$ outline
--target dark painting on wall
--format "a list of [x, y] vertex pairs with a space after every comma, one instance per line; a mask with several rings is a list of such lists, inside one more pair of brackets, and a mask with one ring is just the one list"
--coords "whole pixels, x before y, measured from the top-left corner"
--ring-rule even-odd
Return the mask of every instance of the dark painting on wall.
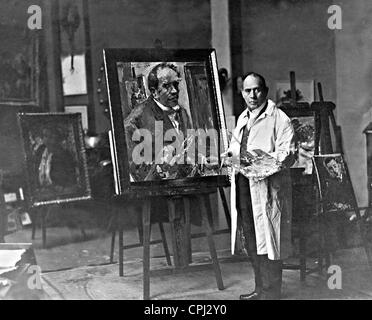
[[31, 112], [35, 110], [31, 107], [11, 106], [6, 106], [0, 105], [0, 170], [4, 177], [4, 179], [12, 183], [19, 178], [21, 179], [23, 175], [23, 158], [21, 138], [17, 123], [17, 112]]
[[27, 28], [26, 23], [23, 26], [0, 23], [1, 32], [0, 35], [0, 42], [7, 45], [2, 45], [0, 49], [0, 104], [11, 105], [38, 105], [39, 101], [39, 43], [38, 32], [33, 32]]
[[105, 66], [110, 102], [111, 125], [113, 130], [113, 160], [118, 186], [117, 191], [120, 193], [130, 188], [134, 184], [153, 185], [159, 182], [200, 178], [214, 176], [221, 176], [221, 160], [219, 155], [227, 148], [226, 126], [221, 94], [219, 88], [217, 63], [214, 49], [179, 50], [167, 49], [106, 49], [104, 53], [105, 57]]
[[19, 122], [23, 143], [25, 166], [27, 172], [28, 188], [28, 198], [33, 206], [35, 206], [91, 199], [91, 193], [87, 167], [83, 133], [80, 114], [19, 114]]

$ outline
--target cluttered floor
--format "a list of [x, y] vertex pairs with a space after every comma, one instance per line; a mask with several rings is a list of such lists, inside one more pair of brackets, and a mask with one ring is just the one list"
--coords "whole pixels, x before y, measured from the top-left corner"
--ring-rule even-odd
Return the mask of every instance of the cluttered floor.
[[[38, 264], [41, 268], [42, 300], [123, 300], [142, 299], [142, 246], [124, 250], [124, 276], [119, 278], [118, 260], [118, 246], [115, 247], [114, 262], [110, 261], [111, 233], [100, 229], [88, 229], [83, 236], [78, 228], [58, 227], [47, 228], [47, 247], [43, 249], [41, 232], [38, 228], [32, 247]], [[150, 277], [150, 295], [152, 300], [237, 300], [240, 294], [252, 291], [254, 287], [253, 272], [247, 257], [242, 254], [232, 256], [229, 250], [230, 241], [228, 232], [214, 236], [225, 289], [218, 290], [212, 267], [208, 268], [197, 268], [194, 272], [174, 273], [167, 264], [161, 244], [151, 245], [151, 270], [170, 270]], [[299, 270], [283, 270], [283, 299], [372, 299], [372, 272], [369, 268], [363, 248], [338, 250], [333, 257], [332, 264], [340, 267], [341, 277], [336, 285], [330, 285], [326, 269], [322, 274], [314, 273], [307, 276], [305, 282], [301, 284]], [[202, 266], [211, 262], [206, 237], [192, 239], [192, 265]], [[10, 235], [5, 238], [7, 243], [31, 242], [31, 228], [26, 228]], [[136, 228], [124, 231], [124, 245], [138, 244], [138, 234]], [[309, 257], [307, 261], [309, 267], [316, 267], [316, 258]], [[154, 226], [152, 239], [160, 239], [160, 232]], [[193, 227], [193, 232], [199, 232], [198, 227]], [[166, 235], [171, 231], [165, 226]]]

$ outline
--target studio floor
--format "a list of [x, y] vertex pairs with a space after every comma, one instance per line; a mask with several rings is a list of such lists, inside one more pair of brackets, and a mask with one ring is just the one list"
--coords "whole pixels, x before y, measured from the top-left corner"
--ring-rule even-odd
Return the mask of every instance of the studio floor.
[[[85, 239], [79, 230], [65, 227], [47, 228], [47, 248], [43, 249], [41, 242], [41, 230], [37, 230], [33, 246], [37, 261], [42, 270], [42, 282], [45, 300], [134, 300], [142, 299], [142, 246], [124, 250], [124, 276], [119, 278], [118, 255], [118, 247], [116, 243], [114, 261], [110, 264], [111, 233], [93, 228], [86, 231]], [[191, 272], [175, 273], [166, 265], [162, 244], [151, 245], [151, 270], [163, 270], [150, 278], [150, 295], [152, 300], [237, 300], [240, 294], [252, 291], [254, 287], [252, 268], [244, 255], [231, 255], [229, 249], [230, 241], [227, 233], [214, 236], [215, 239], [225, 290], [218, 290], [213, 269], [203, 266], [211, 262], [206, 238], [197, 238], [192, 240], [193, 254], [192, 258], [195, 269]], [[295, 300], [312, 299], [359, 299], [368, 300], [372, 299], [372, 273], [368, 267], [366, 257], [362, 248], [340, 250], [334, 255], [332, 263], [341, 267], [342, 274], [342, 289], [328, 289], [326, 271], [321, 276], [317, 273], [306, 276], [306, 283], [301, 283], [298, 270], [283, 270], [283, 299]], [[6, 242], [31, 242], [31, 229], [24, 229], [6, 237]], [[138, 243], [138, 234], [136, 228], [124, 231], [124, 245], [128, 245]], [[159, 229], [153, 227], [152, 239], [160, 239]], [[313, 258], [308, 258], [308, 267], [315, 267], [317, 261]], [[200, 231], [196, 226], [192, 231], [196, 233]], [[169, 231], [166, 225], [165, 230], [168, 238]]]

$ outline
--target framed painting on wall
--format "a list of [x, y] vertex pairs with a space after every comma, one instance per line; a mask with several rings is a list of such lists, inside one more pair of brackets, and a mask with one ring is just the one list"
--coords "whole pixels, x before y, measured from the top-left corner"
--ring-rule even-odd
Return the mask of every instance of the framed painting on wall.
[[28, 190], [26, 196], [26, 200], [33, 206], [62, 203], [76, 201], [87, 200], [91, 198], [91, 192], [88, 174], [83, 132], [81, 124], [81, 114], [61, 114], [47, 113], [39, 114], [22, 113], [18, 115], [21, 133], [27, 178]]
[[[219, 87], [216, 55], [214, 49], [196, 49], [186, 50], [160, 49], [105, 49], [104, 53], [106, 77], [109, 95], [112, 136], [113, 162], [117, 180], [117, 191], [120, 195], [135, 186], [150, 186], [169, 185], [173, 183], [188, 184], [203, 178], [225, 176], [221, 172], [221, 163], [220, 154], [227, 149], [226, 125], [221, 94]], [[133, 83], [138, 95], [133, 99], [132, 85]]]
[[39, 106], [39, 83], [40, 79], [39, 60], [39, 33], [28, 29], [27, 26], [23, 26], [11, 24], [0, 23], [1, 32], [0, 37], [0, 42], [7, 45], [1, 45], [0, 52], [0, 105], [31, 106]]
[[74, 61], [74, 66], [72, 70], [71, 65], [71, 61], [72, 57], [68, 56], [61, 59], [61, 64], [63, 84], [63, 92], [64, 96], [83, 95], [87, 94], [87, 83], [86, 74], [85, 55], [81, 54], [73, 57]]

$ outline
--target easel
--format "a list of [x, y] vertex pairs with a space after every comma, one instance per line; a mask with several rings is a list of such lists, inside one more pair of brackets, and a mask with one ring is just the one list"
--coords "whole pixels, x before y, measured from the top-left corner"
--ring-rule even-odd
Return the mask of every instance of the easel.
[[[336, 106], [333, 102], [328, 101], [324, 101], [322, 87], [320, 83], [317, 84], [320, 101], [314, 102], [310, 104], [296, 101], [295, 73], [290, 71], [291, 95], [291, 99], [289, 105], [284, 106], [289, 109], [294, 108], [300, 108], [312, 110], [316, 112], [318, 131], [315, 139], [314, 154], [326, 154], [339, 153], [343, 154], [342, 142], [341, 127], [337, 125], [333, 111], [335, 110]], [[303, 282], [307, 274], [317, 271], [322, 272], [324, 259], [326, 269], [331, 263], [331, 256], [325, 241], [325, 236], [326, 232], [325, 225], [325, 215], [321, 210], [321, 200], [316, 193], [315, 203], [316, 201], [316, 216], [319, 236], [318, 259], [318, 264], [317, 268], [307, 270], [306, 265], [306, 238], [305, 234], [307, 221], [311, 212], [306, 213], [300, 212], [300, 266], [290, 265], [284, 265], [284, 269], [300, 269], [300, 277]], [[361, 237], [363, 244], [370, 266], [372, 265], [372, 260], [364, 230], [364, 225], [360, 224]], [[310, 177], [307, 182], [298, 176], [296, 183], [304, 187], [310, 184], [314, 186], [315, 179]], [[362, 220], [355, 197], [355, 193], [353, 191], [354, 203], [354, 208], [359, 222], [363, 221]], [[334, 133], [334, 149], [333, 147], [330, 122]]]
[[[290, 170], [293, 189], [292, 196], [293, 211], [292, 218], [297, 220], [297, 224], [298, 230], [296, 238], [299, 240], [299, 264], [283, 262], [283, 269], [300, 271], [300, 281], [305, 283], [306, 276], [318, 271], [319, 267], [309, 269], [307, 266], [307, 231], [310, 219], [313, 213], [313, 203], [310, 203], [309, 198], [312, 199], [315, 194], [314, 180], [312, 175], [303, 175], [303, 169], [291, 168]], [[282, 110], [287, 113], [288, 116], [315, 116], [315, 126], [316, 132], [314, 150], [315, 155], [319, 153], [319, 147], [321, 139], [320, 134], [320, 117], [319, 110], [314, 110], [308, 102], [300, 102], [296, 100], [297, 94], [295, 72], [291, 70], [290, 75], [290, 86], [291, 96], [288, 102], [283, 103]], [[292, 231], [294, 231], [294, 223], [292, 226]], [[320, 247], [318, 250], [320, 256]]]
[[[47, 219], [51, 214], [60, 204], [46, 204], [48, 205], [34, 206], [29, 206], [28, 210], [29, 210], [33, 223], [32, 224], [32, 228], [31, 239], [35, 241], [36, 229], [38, 220], [40, 220], [40, 224], [42, 233], [42, 247], [43, 249], [47, 248]], [[80, 226], [80, 230], [84, 239], [86, 238], [86, 235], [84, 227]], [[72, 204], [69, 205], [73, 206]]]
[[[334, 103], [328, 101], [326, 102], [323, 98], [322, 87], [320, 83], [318, 83], [318, 87], [320, 102], [312, 102], [312, 108], [319, 109], [321, 120], [321, 150], [323, 154], [339, 153], [343, 155], [341, 127], [337, 125], [333, 112], [336, 107]], [[322, 204], [323, 199], [318, 199], [319, 204], [317, 207], [317, 213], [319, 217], [321, 239], [322, 245], [321, 244], [322, 255], [319, 260], [319, 265], [320, 271], [322, 270], [323, 258], [325, 259], [325, 267], [328, 268], [331, 264], [331, 254], [327, 245], [326, 236], [325, 221], [327, 212], [324, 212]], [[354, 190], [352, 190], [353, 205], [353, 210], [357, 216], [357, 220], [363, 247], [365, 251], [370, 269], [372, 267], [372, 255], [371, 250], [368, 245], [368, 240], [366, 236], [366, 228], [358, 206]], [[334, 131], [335, 139], [335, 148], [333, 148], [329, 122], [331, 122]], [[345, 167], [347, 175], [350, 177], [349, 171], [346, 162]]]
[[[155, 273], [150, 271], [150, 252], [151, 220], [151, 206], [152, 202], [166, 199], [167, 203], [169, 220], [171, 227], [171, 233], [173, 253], [174, 267], [171, 273], [176, 273], [190, 271], [201, 266], [190, 266], [192, 251], [191, 246], [190, 213], [191, 209], [190, 202], [190, 197], [197, 197], [202, 218], [202, 222], [208, 242], [209, 249], [218, 289], [223, 291], [224, 287], [213, 237], [213, 228], [211, 223], [212, 211], [210, 203], [209, 195], [216, 192], [217, 189], [227, 186], [227, 181], [211, 183], [210, 179], [205, 179], [209, 181], [203, 181], [189, 186], [167, 187], [151, 189], [147, 190], [142, 188], [141, 191], [132, 190], [130, 193], [124, 194], [126, 199], [142, 201], [143, 254], [143, 296], [144, 300], [150, 299], [150, 273]], [[123, 225], [119, 222], [119, 274], [123, 276]], [[183, 214], [176, 211], [176, 201], [182, 201], [184, 206], [184, 210]], [[170, 266], [169, 251], [167, 254], [167, 249], [166, 242], [163, 237], [163, 243], [168, 263]], [[163, 270], [168, 273], [171, 270]], [[209, 266], [204, 264], [202, 267]]]
[[6, 212], [4, 195], [3, 188], [3, 174], [1, 170], [0, 171], [0, 243], [5, 243], [5, 236], [7, 224], [7, 219]]
[[33, 223], [32, 224], [32, 232], [31, 239], [33, 240], [35, 239], [36, 231], [36, 226], [38, 218], [39, 216], [41, 219], [42, 239], [42, 247], [44, 250], [47, 246], [47, 229], [46, 222], [47, 218], [50, 214], [53, 208], [53, 206], [49, 205], [48, 206], [36, 207], [30, 207], [29, 209]]
[[[120, 252], [123, 250], [137, 248], [143, 246], [143, 232], [142, 217], [138, 214], [137, 224], [139, 239], [139, 243], [124, 245], [122, 242], [123, 236], [119, 230], [119, 276], [123, 276], [123, 256]], [[223, 187], [218, 187], [217, 192], [220, 196], [221, 201], [228, 229], [218, 230], [213, 232], [214, 235], [220, 234], [227, 233], [231, 232], [231, 219], [229, 211], [229, 207]], [[160, 232], [161, 240], [151, 240], [150, 245], [162, 243], [167, 261], [167, 263], [170, 267], [172, 265], [171, 261], [167, 242], [164, 230], [163, 222], [157, 222]], [[116, 235], [118, 231], [115, 227], [114, 229], [113, 227], [111, 240], [110, 259], [110, 263], [114, 263], [114, 258]], [[118, 225], [119, 214], [115, 212], [111, 220], [111, 224]], [[203, 237], [206, 235], [203, 233], [199, 234], [192, 234], [190, 238], [198, 238]], [[114, 207], [112, 203], [109, 203], [111, 213]], [[189, 223], [186, 220], [185, 223]], [[191, 256], [190, 259], [191, 262]]]

